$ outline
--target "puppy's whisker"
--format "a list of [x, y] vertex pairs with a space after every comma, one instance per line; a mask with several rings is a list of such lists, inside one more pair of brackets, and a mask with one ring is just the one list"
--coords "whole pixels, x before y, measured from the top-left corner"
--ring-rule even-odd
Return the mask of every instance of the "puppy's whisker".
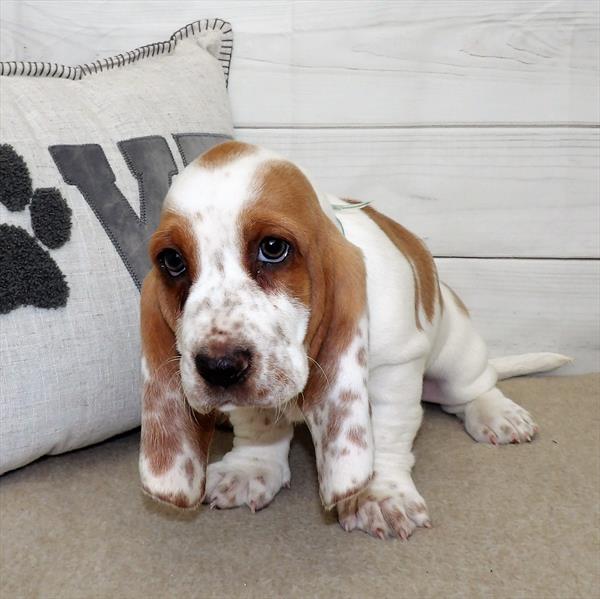
[[330, 382], [327, 376], [327, 375], [321, 365], [315, 360], [314, 359], [307, 355], [307, 358], [317, 366], [321, 372], [326, 381], [328, 387], [330, 384]]
[[275, 423], [277, 423], [280, 421], [284, 414], [284, 408], [283, 404], [279, 403], [276, 406]]

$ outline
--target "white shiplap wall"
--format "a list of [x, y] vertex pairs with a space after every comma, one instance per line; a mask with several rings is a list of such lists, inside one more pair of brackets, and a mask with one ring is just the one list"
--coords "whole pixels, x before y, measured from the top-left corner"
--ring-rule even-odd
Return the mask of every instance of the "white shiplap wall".
[[566, 372], [600, 371], [600, 3], [596, 0], [568, 0], [290, 1], [257, 2], [243, 1], [1, 1], [1, 59], [41, 60], [78, 64], [162, 39], [187, 22], [206, 17], [222, 17], [234, 24], [235, 44], [229, 91], [238, 137], [272, 147], [306, 166], [320, 184], [332, 192], [368, 199], [423, 237], [436, 256], [443, 277], [463, 296], [495, 355], [541, 349], [569, 353], [578, 359]]

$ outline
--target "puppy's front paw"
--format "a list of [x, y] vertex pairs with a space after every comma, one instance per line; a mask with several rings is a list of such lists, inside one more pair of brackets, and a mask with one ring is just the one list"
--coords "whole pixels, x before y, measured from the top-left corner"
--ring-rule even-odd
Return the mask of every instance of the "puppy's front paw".
[[283, 486], [289, 486], [290, 477], [289, 468], [285, 466], [258, 461], [240, 460], [228, 460], [226, 455], [223, 460], [209, 465], [207, 471], [206, 494], [204, 500], [212, 508], [226, 509], [246, 505], [254, 512], [267, 506]]
[[343, 501], [337, 504], [339, 522], [346, 531], [358, 529], [380, 539], [399, 537], [405, 540], [412, 534], [416, 527], [432, 527], [425, 502], [412, 483], [402, 483], [375, 481], [363, 491], [350, 499]]
[[527, 442], [531, 441], [538, 431], [537, 426], [528, 412], [512, 401], [502, 395], [493, 394], [484, 394], [467, 405], [464, 416], [464, 424], [467, 431], [477, 442], [494, 444], [502, 444]]

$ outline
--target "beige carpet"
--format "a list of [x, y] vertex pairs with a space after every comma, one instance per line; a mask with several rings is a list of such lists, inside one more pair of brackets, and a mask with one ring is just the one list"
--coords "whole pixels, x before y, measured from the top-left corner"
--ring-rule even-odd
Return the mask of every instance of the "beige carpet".
[[[152, 503], [139, 492], [137, 472], [138, 432], [64, 456], [48, 458], [0, 478], [1, 550], [0, 590], [1, 598], [25, 598], [322, 597], [507, 597], [556, 598], [598, 597], [600, 585], [599, 515], [600, 493], [600, 375], [519, 379], [501, 384], [506, 393], [534, 413], [542, 431], [534, 444], [496, 448], [476, 444], [466, 434], [457, 420], [429, 407], [417, 444], [416, 484], [428, 502], [434, 526], [431, 530], [418, 530], [408, 542], [375, 540], [360, 532], [346, 533], [337, 524], [333, 513], [323, 513], [318, 500], [310, 443], [305, 430], [298, 430], [291, 455], [292, 488], [281, 492], [270, 507], [254, 515], [247, 509], [182, 514]], [[221, 434], [214, 455], [223, 452], [231, 435]]]

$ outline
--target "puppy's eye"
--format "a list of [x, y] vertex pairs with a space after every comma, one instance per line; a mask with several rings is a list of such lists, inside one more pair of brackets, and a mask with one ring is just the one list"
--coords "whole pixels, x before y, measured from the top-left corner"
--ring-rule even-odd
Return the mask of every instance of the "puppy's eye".
[[158, 259], [161, 268], [167, 272], [170, 277], [175, 278], [179, 277], [185, 273], [186, 269], [185, 263], [181, 255], [176, 250], [169, 248], [159, 254]]
[[266, 237], [260, 242], [258, 256], [258, 261], [269, 263], [279, 263], [285, 260], [289, 253], [290, 245], [285, 240], [273, 237]]

